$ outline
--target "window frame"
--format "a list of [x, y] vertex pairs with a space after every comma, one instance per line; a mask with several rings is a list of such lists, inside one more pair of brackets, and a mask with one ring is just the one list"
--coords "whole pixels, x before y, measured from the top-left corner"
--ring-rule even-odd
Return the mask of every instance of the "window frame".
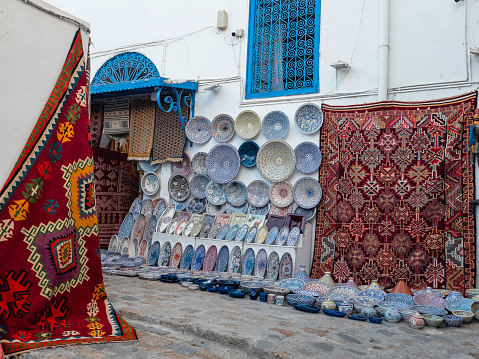
[[255, 20], [256, 18], [255, 14], [256, 12], [257, 0], [250, 0], [248, 34], [247, 59], [246, 78], [245, 95], [245, 99], [267, 98], [285, 96], [319, 93], [319, 70], [320, 48], [320, 33], [321, 11], [321, 0], [315, 0], [315, 14], [314, 37], [314, 61], [313, 65], [314, 69], [313, 74], [313, 86], [309, 88], [305, 88], [257, 93], [252, 92], [253, 87], [254, 53], [255, 48], [254, 41], [256, 26]]

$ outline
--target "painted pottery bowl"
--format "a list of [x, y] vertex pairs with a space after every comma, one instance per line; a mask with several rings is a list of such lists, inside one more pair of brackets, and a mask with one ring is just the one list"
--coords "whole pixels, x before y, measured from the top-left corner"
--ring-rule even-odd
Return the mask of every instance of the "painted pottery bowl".
[[286, 297], [286, 301], [292, 306], [301, 304], [312, 305], [316, 302], [316, 297], [307, 295], [295, 294], [288, 294]]
[[371, 323], [377, 324], [381, 324], [382, 320], [382, 318], [376, 317], [370, 317], [368, 318]]
[[242, 290], [236, 289], [232, 289], [234, 290], [230, 290], [228, 294], [232, 297], [235, 298], [244, 298], [246, 294], [246, 292]]
[[443, 318], [446, 325], [452, 327], [459, 327], [463, 322], [464, 318], [459, 316], [453, 315], [444, 315]]
[[473, 313], [469, 311], [457, 310], [458, 311], [453, 311], [452, 314], [456, 316], [464, 318], [463, 319], [463, 324], [465, 324], [469, 323], [473, 320], [474, 316], [474, 314]]
[[295, 305], [294, 308], [301, 311], [312, 313], [318, 313], [321, 309], [321, 308], [309, 305], [301, 304], [297, 305]]
[[283, 296], [287, 295], [291, 292], [290, 289], [273, 286], [266, 286], [262, 289], [265, 291], [269, 294], [283, 295]]
[[348, 318], [352, 320], [362, 321], [366, 321], [367, 319], [367, 317], [360, 315], [349, 315]]
[[329, 316], [339, 317], [343, 317], [347, 314], [346, 313], [336, 310], [323, 309], [323, 313]]
[[415, 311], [408, 309], [400, 309], [398, 310], [401, 315], [402, 319], [407, 322], [408, 322], [412, 314], [416, 313]]
[[423, 317], [426, 324], [428, 326], [437, 328], [441, 326], [444, 321], [445, 320], [441, 317], [436, 315], [428, 314], [424, 314]]
[[246, 141], [239, 147], [238, 151], [240, 158], [241, 163], [243, 166], [248, 168], [253, 167], [256, 165], [256, 160], [257, 154], [259, 150], [259, 147], [255, 142], [251, 141]]

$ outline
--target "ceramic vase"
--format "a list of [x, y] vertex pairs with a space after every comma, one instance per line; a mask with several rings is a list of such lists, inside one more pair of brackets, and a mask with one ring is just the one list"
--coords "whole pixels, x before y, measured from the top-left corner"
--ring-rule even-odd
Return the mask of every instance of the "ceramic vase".
[[337, 306], [336, 305], [332, 300], [328, 299], [324, 301], [323, 301], [321, 305], [321, 308], [324, 310], [336, 310]]
[[412, 296], [413, 294], [411, 290], [407, 285], [405, 281], [405, 278], [400, 278], [398, 283], [396, 285], [391, 291], [391, 293], [401, 293], [405, 294], [410, 295]]
[[300, 265], [300, 269], [298, 272], [294, 277], [305, 281], [306, 282], [312, 281], [311, 280], [311, 279], [307, 273], [305, 269], [307, 267], [304, 265]]
[[425, 324], [424, 318], [418, 313], [416, 312], [412, 314], [408, 321], [411, 326], [416, 329], [420, 329], [424, 328]]
[[336, 284], [332, 278], [330, 272], [325, 272], [324, 276], [319, 279], [318, 282], [319, 283], [326, 285], [330, 287], [335, 287], [336, 285]]
[[346, 287], [354, 288], [355, 289], [359, 289], [358, 285], [355, 283], [357, 282], [355, 282], [353, 277], [349, 277], [348, 281], [345, 284]]
[[384, 317], [386, 321], [393, 323], [396, 323], [400, 321], [401, 320], [401, 316], [399, 312], [396, 308], [389, 308], [385, 313]]

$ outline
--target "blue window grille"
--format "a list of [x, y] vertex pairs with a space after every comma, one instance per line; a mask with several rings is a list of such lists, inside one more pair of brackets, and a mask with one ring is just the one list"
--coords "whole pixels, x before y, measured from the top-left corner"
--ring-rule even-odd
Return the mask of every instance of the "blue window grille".
[[320, 27], [320, 0], [250, 0], [250, 7], [247, 78], [246, 87], [246, 98], [256, 98], [313, 93], [319, 91], [319, 49]]

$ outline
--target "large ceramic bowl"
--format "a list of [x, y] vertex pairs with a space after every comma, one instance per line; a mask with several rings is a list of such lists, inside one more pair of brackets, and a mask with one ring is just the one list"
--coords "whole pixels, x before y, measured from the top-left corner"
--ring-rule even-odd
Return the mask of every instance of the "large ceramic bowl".
[[257, 168], [262, 177], [272, 182], [281, 182], [287, 180], [294, 171], [296, 164], [296, 159], [294, 151], [290, 145], [286, 142], [281, 140], [272, 140], [265, 143], [260, 149], [257, 156]]
[[259, 132], [261, 128], [261, 122], [260, 118], [256, 112], [249, 110], [247, 110], [240, 113], [237, 117], [234, 124], [236, 133], [243, 139], [248, 140], [254, 138]]
[[308, 295], [296, 294], [288, 294], [286, 297], [287, 302], [292, 306], [301, 304], [310, 305], [314, 305], [316, 301], [316, 297]]
[[221, 143], [227, 142], [234, 136], [235, 132], [234, 125], [234, 121], [232, 117], [226, 114], [220, 114], [215, 117], [212, 122], [211, 130], [212, 136], [215, 140]]
[[318, 169], [321, 164], [322, 160], [322, 155], [320, 150], [318, 146], [311, 142], [303, 142], [295, 147], [296, 163], [296, 169], [300, 172], [304, 174], [308, 174], [312, 173]]
[[189, 186], [187, 178], [184, 176], [179, 174], [175, 174], [169, 179], [168, 186], [170, 196], [176, 201], [180, 202], [184, 201], [188, 198], [189, 192]]
[[227, 186], [226, 193], [226, 199], [228, 203], [235, 207], [243, 206], [246, 202], [247, 198], [246, 197], [246, 193], [247, 189], [244, 183], [237, 180], [235, 180], [230, 182]]
[[241, 163], [243, 166], [248, 168], [253, 167], [256, 165], [256, 160], [257, 154], [259, 150], [259, 147], [255, 142], [251, 141], [246, 141], [239, 147], [238, 151], [240, 158]]
[[289, 133], [290, 123], [288, 117], [284, 112], [275, 110], [268, 113], [264, 118], [262, 122], [262, 127], [261, 129], [263, 134], [267, 140], [282, 139]]
[[261, 292], [262, 292], [263, 288], [265, 284], [263, 282], [259, 281], [242, 281], [240, 286], [247, 294], [251, 294], [252, 290], [256, 291], [257, 294]]
[[282, 182], [274, 183], [270, 188], [270, 200], [274, 206], [278, 207], [283, 208], [287, 207], [291, 205], [293, 201], [293, 188], [290, 183], [285, 181], [286, 182]]
[[281, 295], [287, 295], [290, 293], [290, 289], [273, 286], [266, 286], [262, 288], [264, 289], [263, 290], [270, 294]]
[[444, 321], [445, 320], [441, 317], [436, 315], [428, 314], [422, 314], [423, 317], [426, 325], [432, 327], [440, 327]]
[[198, 152], [193, 156], [192, 161], [192, 168], [195, 174], [199, 175], [208, 176], [208, 172], [206, 166], [207, 153], [203, 152]]
[[208, 142], [211, 137], [211, 124], [210, 120], [205, 117], [199, 116], [195, 116], [186, 123], [185, 130], [186, 135], [189, 140], [194, 143], [201, 144]]
[[323, 123], [323, 115], [320, 107], [312, 103], [308, 103], [303, 105], [298, 108], [295, 114], [294, 121], [295, 125], [300, 132], [307, 134], [312, 134], [318, 131], [321, 127]]
[[236, 177], [240, 168], [240, 158], [237, 149], [233, 146], [229, 144], [218, 144], [209, 151], [206, 161], [206, 166], [208, 170], [208, 174], [211, 179], [216, 182], [222, 184], [228, 183]]
[[206, 190], [207, 186], [210, 181], [206, 176], [200, 175], [194, 175], [190, 182], [190, 190], [193, 195], [194, 196], [199, 199], [203, 199], [206, 198]]
[[452, 327], [458, 327], [463, 323], [463, 319], [465, 318], [459, 316], [453, 315], [446, 315], [441, 318], [443, 318], [446, 325]]
[[313, 178], [309, 177], [303, 177], [295, 183], [293, 191], [293, 195], [294, 199], [299, 206], [306, 209], [311, 209], [317, 206], [321, 200], [322, 196], [322, 190], [321, 186], [317, 180]]
[[475, 296], [479, 295], [479, 289], [474, 289], [474, 288], [472, 289], [466, 289], [466, 293], [467, 297], [471, 298]]
[[474, 316], [474, 314], [473, 313], [469, 311], [457, 310], [458, 311], [453, 311], [452, 314], [456, 316], [461, 317], [463, 318], [463, 322], [464, 324], [469, 323], [473, 320]]
[[248, 185], [247, 190], [247, 200], [250, 205], [254, 207], [263, 207], [267, 205], [270, 201], [269, 194], [269, 186], [266, 182], [259, 180], [255, 180]]

